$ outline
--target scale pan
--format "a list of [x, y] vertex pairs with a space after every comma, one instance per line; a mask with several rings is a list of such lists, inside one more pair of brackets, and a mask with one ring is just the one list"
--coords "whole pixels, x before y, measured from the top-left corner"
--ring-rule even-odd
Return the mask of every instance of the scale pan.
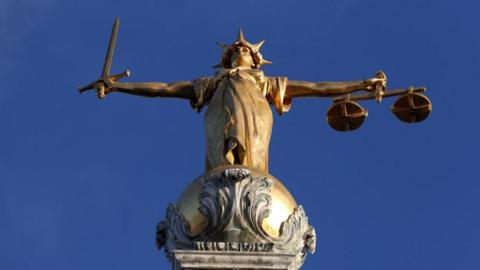
[[392, 113], [400, 120], [404, 122], [411, 123], [415, 123], [420, 122], [424, 120], [428, 117], [432, 110], [432, 104], [430, 100], [425, 96], [421, 94], [417, 93], [408, 93], [398, 98], [391, 108]]
[[358, 129], [363, 123], [365, 119], [368, 115], [367, 111], [357, 103], [352, 101], [339, 101], [341, 102], [336, 102], [328, 109], [326, 117], [329, 125], [335, 130], [344, 132], [348, 131], [352, 131]]

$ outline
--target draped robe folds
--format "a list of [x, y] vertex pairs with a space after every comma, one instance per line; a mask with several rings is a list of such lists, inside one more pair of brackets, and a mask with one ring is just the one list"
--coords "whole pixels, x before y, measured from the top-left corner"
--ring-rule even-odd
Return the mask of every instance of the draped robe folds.
[[218, 71], [214, 77], [200, 78], [194, 81], [195, 99], [190, 103], [195, 110], [200, 111], [204, 105], [209, 105], [205, 115], [206, 155], [206, 171], [222, 165], [229, 165], [238, 164], [268, 172], [268, 151], [273, 121], [272, 113], [269, 104], [273, 105], [278, 113], [282, 114], [290, 109], [290, 99], [285, 97], [287, 77], [265, 77], [262, 71], [257, 69], [236, 68]]

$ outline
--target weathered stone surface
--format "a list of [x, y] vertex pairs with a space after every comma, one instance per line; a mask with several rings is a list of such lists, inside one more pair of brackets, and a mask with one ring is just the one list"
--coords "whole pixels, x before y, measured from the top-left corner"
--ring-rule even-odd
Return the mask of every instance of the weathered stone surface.
[[274, 244], [272, 243], [247, 243], [225, 242], [195, 242], [194, 244], [196, 250], [215, 251], [227, 251], [248, 252], [272, 252]]
[[296, 270], [298, 266], [296, 256], [292, 254], [266, 253], [262, 252], [246, 252], [212, 251], [198, 251], [176, 250], [173, 251], [174, 265], [174, 270], [195, 269], [261, 269], [284, 270]]

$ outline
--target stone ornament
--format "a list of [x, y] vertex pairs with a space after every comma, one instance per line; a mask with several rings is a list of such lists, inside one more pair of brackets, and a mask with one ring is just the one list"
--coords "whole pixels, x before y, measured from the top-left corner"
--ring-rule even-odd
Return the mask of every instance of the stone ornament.
[[167, 208], [166, 219], [157, 226], [157, 244], [159, 248], [164, 248], [168, 257], [172, 258], [172, 253], [176, 250], [232, 251], [245, 252], [266, 252], [290, 254], [295, 254], [300, 265], [303, 261], [307, 253], [315, 251], [315, 231], [308, 223], [308, 219], [302, 206], [296, 207], [286, 220], [281, 223], [279, 236], [273, 236], [264, 229], [263, 221], [272, 214], [272, 197], [271, 193], [273, 184], [276, 180], [267, 174], [252, 171], [244, 167], [228, 167], [201, 178], [201, 191], [198, 195], [198, 200], [200, 204], [198, 211], [207, 218], [207, 225], [200, 234], [194, 236], [190, 233], [189, 224], [177, 209], [176, 204], [171, 203]]

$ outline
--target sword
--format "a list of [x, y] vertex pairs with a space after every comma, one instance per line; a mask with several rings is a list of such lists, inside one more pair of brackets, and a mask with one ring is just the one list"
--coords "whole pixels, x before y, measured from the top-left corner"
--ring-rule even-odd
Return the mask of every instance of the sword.
[[78, 89], [79, 93], [83, 93], [85, 91], [92, 89], [97, 89], [97, 97], [102, 100], [105, 96], [105, 84], [111, 81], [116, 81], [122, 78], [130, 76], [130, 71], [128, 70], [118, 74], [113, 75], [109, 75], [112, 62], [113, 54], [117, 37], [119, 26], [119, 19], [117, 16], [114, 21], [113, 27], [105, 59], [104, 64], [101, 75], [99, 79], [89, 84]]

